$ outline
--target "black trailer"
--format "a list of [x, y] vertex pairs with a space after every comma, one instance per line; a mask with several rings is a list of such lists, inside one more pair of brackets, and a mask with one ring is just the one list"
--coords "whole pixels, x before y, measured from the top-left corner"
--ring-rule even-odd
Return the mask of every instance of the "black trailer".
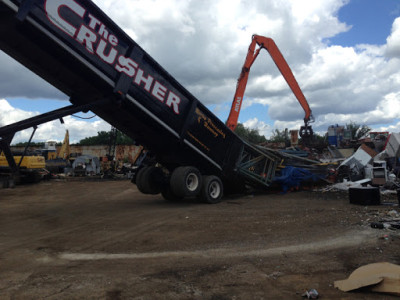
[[[82, 107], [91, 111], [150, 150], [155, 155], [154, 164], [141, 169], [137, 174], [136, 183], [141, 192], [153, 194], [161, 192], [166, 199], [179, 199], [189, 196], [199, 196], [206, 202], [219, 202], [224, 189], [228, 191], [246, 185], [268, 187], [272, 181], [279, 161], [272, 152], [263, 151], [245, 142], [235, 134], [125, 33], [103, 12], [93, 2], [86, 0], [0, 0], [0, 49], [40, 76], [70, 97], [71, 105], [65, 111]], [[41, 123], [38, 117], [0, 128], [0, 145], [5, 148], [16, 131]]]

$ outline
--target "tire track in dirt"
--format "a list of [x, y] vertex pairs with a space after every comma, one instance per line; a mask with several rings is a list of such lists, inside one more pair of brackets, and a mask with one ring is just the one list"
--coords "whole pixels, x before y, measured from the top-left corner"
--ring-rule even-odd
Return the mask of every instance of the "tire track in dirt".
[[184, 251], [151, 252], [143, 253], [71, 253], [67, 252], [58, 254], [58, 258], [63, 260], [74, 261], [130, 259], [164, 258], [181, 258], [185, 257], [194, 258], [233, 258], [254, 256], [258, 257], [268, 257], [283, 254], [290, 254], [302, 252], [317, 252], [356, 246], [363, 244], [371, 244], [376, 242], [376, 234], [370, 230], [365, 230], [361, 231], [350, 231], [339, 237], [308, 243], [299, 244], [277, 247], [266, 249], [232, 248], [222, 248], [202, 250]]

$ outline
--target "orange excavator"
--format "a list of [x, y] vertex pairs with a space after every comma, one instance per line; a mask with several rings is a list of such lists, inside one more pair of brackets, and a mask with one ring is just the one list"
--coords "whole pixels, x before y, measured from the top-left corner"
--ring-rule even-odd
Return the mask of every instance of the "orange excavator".
[[[236, 128], [244, 94], [246, 87], [251, 66], [254, 62], [262, 49], [266, 49], [269, 53], [278, 68], [305, 112], [304, 122], [304, 126], [301, 126], [299, 134], [304, 139], [308, 139], [312, 137], [313, 131], [309, 123], [314, 121], [313, 115], [308, 103], [301, 90], [290, 68], [274, 41], [270, 38], [257, 35], [253, 35], [251, 43], [248, 50], [247, 56], [238, 79], [236, 90], [228, 119], [226, 124], [233, 132]], [[259, 48], [255, 49], [258, 44]]]

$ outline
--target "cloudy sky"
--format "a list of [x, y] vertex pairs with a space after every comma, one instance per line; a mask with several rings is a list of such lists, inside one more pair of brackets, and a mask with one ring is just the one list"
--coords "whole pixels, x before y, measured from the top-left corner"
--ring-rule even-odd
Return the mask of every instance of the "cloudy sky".
[[[291, 68], [313, 112], [315, 119], [314, 130], [321, 134], [325, 133], [329, 125], [353, 122], [367, 125], [375, 130], [400, 132], [400, 1], [392, 0], [235, 0], [95, 0], [96, 4], [102, 9], [139, 44], [185, 87], [216, 114], [224, 122], [227, 118], [236, 86], [236, 81], [244, 61], [253, 33], [274, 39]], [[304, 112], [266, 51], [262, 51], [252, 68], [239, 121], [269, 137], [274, 129], [297, 129], [303, 124]], [[67, 97], [0, 51], [0, 126], [68, 105]], [[40, 125], [33, 141], [44, 141], [49, 139], [62, 140], [66, 129], [69, 129], [71, 142], [76, 142], [85, 137], [96, 135], [98, 131], [110, 130], [110, 125], [96, 117], [88, 121], [71, 116], [65, 118], [65, 125], [57, 121]], [[31, 130], [17, 134], [12, 143], [28, 140]]]

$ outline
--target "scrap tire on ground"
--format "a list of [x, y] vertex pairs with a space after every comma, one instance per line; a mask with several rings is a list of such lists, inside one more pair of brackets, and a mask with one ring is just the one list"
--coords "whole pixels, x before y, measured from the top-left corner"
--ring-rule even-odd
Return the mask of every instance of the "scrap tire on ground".
[[378, 187], [351, 187], [353, 188], [349, 188], [349, 201], [351, 204], [370, 205], [380, 205], [381, 203], [380, 195], [380, 191]]
[[176, 196], [184, 198], [185, 197], [197, 196], [200, 192], [202, 184], [202, 177], [200, 172], [197, 168], [189, 166], [179, 167], [175, 169], [172, 173], [170, 180], [170, 184], [171, 190]]
[[152, 195], [159, 194], [163, 188], [164, 176], [161, 168], [156, 167], [152, 166], [148, 166], [143, 168], [138, 171], [136, 178], [136, 184], [139, 191], [145, 194], [154, 194]]
[[208, 176], [205, 176], [203, 180], [203, 185], [202, 185], [200, 197], [202, 202], [212, 204], [218, 203], [221, 201], [223, 194], [223, 184], [219, 177], [212, 175]]

